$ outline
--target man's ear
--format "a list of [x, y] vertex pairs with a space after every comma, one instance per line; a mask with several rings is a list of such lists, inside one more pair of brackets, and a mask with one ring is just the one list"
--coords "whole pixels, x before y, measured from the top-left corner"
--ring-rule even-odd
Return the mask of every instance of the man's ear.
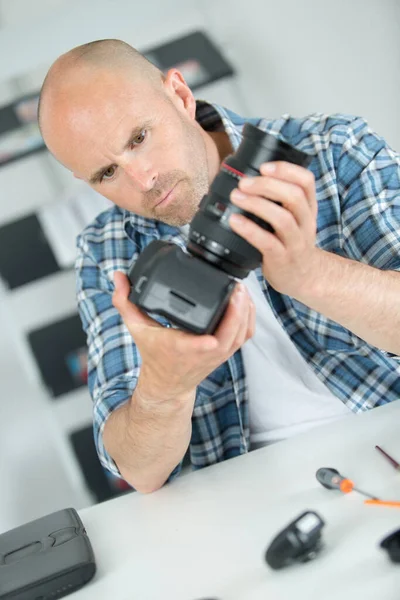
[[166, 74], [163, 83], [164, 88], [167, 94], [180, 110], [183, 110], [191, 119], [195, 119], [196, 111], [196, 102], [191, 90], [187, 84], [181, 72], [175, 68], [170, 68]]
[[83, 178], [75, 173], [73, 173], [73, 176], [78, 179], [81, 180], [83, 180]]

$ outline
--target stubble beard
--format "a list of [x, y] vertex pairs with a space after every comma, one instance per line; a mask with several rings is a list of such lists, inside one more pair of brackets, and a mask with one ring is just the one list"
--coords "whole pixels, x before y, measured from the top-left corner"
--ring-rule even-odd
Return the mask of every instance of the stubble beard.
[[177, 185], [176, 196], [168, 207], [167, 205], [164, 210], [161, 204], [159, 211], [156, 205], [153, 209], [153, 218], [172, 226], [179, 227], [190, 223], [193, 218], [204, 195], [208, 193], [209, 187], [209, 172], [207, 160], [207, 150], [204, 140], [194, 132], [190, 132], [187, 142], [187, 151], [192, 158], [191, 163], [192, 177], [183, 171], [175, 171], [168, 174], [162, 182], [163, 192], [164, 194], [176, 184]]
[[172, 226], [180, 227], [190, 222], [193, 218], [198, 209], [201, 200], [208, 190], [208, 177], [200, 177], [192, 180], [186, 177], [178, 182], [176, 191], [177, 195], [173, 200], [170, 205], [163, 210], [161, 205], [158, 212], [156, 206], [154, 210], [154, 218]]

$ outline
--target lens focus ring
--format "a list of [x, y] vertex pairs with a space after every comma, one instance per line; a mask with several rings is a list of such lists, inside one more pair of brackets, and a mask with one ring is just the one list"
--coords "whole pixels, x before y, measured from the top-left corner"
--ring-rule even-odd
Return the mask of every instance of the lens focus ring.
[[[261, 254], [251, 245], [245, 240], [231, 230], [221, 226], [220, 222], [210, 218], [206, 213], [197, 212], [191, 224], [190, 239], [200, 245], [202, 241], [198, 239], [198, 235], [202, 235], [204, 239], [208, 239], [214, 241], [225, 249], [224, 255], [228, 260], [230, 252], [243, 256], [244, 264], [260, 263], [261, 259]], [[211, 249], [209, 244], [207, 248]]]

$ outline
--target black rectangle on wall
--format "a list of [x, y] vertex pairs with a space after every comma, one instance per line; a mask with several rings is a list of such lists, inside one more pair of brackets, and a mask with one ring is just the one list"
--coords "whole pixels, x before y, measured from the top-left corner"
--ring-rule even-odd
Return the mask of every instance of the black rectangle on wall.
[[203, 31], [195, 31], [172, 41], [145, 51], [144, 55], [159, 68], [165, 73], [172, 67], [178, 68], [183, 74], [188, 85], [193, 90], [223, 78], [234, 74], [234, 69], [227, 61], [213, 42]]
[[40, 370], [43, 380], [53, 396], [57, 397], [85, 385], [87, 381], [87, 362], [86, 337], [78, 314], [75, 314], [36, 330], [31, 331], [28, 335], [28, 341]]
[[8, 105], [0, 109], [0, 135], [6, 132], [14, 129], [20, 126], [20, 122], [15, 112], [13, 105]]
[[7, 224], [0, 227], [0, 274], [9, 288], [13, 289], [59, 271], [60, 268], [35, 213]]

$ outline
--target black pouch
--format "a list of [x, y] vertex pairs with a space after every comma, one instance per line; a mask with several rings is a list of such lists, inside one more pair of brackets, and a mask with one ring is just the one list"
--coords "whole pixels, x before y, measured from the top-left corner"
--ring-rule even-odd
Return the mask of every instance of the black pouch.
[[0, 535], [0, 600], [56, 600], [80, 588], [92, 578], [96, 570], [94, 554], [83, 524], [75, 509], [69, 508], [45, 516], [4, 533]]

